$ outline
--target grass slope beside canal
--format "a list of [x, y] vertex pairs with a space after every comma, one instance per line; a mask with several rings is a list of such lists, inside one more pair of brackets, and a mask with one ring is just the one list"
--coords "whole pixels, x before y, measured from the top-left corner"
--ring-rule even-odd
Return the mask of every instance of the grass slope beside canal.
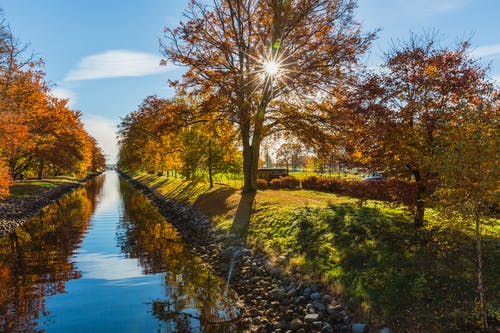
[[[287, 255], [291, 273], [322, 280], [335, 292], [342, 296], [349, 305], [359, 314], [376, 325], [385, 323], [398, 330], [459, 332], [476, 331], [478, 326], [475, 263], [475, 240], [472, 228], [443, 220], [429, 212], [428, 223], [424, 228], [417, 230], [413, 227], [411, 216], [401, 208], [390, 208], [378, 202], [369, 202], [362, 205], [355, 199], [320, 192], [301, 190], [264, 190], [257, 193], [248, 234], [249, 246], [263, 250], [275, 258], [280, 255]], [[135, 173], [134, 177], [171, 198], [193, 204], [211, 217], [219, 231], [227, 232], [231, 226], [241, 196], [238, 189], [227, 186], [217, 186], [210, 190], [206, 183], [197, 183], [171, 178]], [[484, 276], [490, 315], [498, 320], [500, 316], [500, 222], [496, 220], [484, 230]]]
[[71, 183], [75, 183], [79, 181], [79, 179], [73, 177], [65, 176], [60, 176], [58, 177], [48, 178], [43, 180], [33, 179], [22, 180], [14, 182], [10, 187], [10, 198], [16, 198], [14, 199], [24, 198], [39, 194], [46, 190], [60, 186], [64, 184]]

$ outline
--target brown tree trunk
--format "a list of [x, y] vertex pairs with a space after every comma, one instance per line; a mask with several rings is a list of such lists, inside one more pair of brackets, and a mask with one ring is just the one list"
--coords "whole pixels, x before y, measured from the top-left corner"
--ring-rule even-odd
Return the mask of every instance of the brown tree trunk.
[[426, 188], [424, 183], [418, 170], [412, 170], [413, 175], [414, 175], [417, 186], [416, 198], [416, 202], [414, 222], [414, 227], [422, 227], [424, 224], [425, 205], [424, 201], [424, 197]]
[[475, 227], [476, 234], [477, 268], [477, 275], [478, 289], [480, 301], [480, 312], [481, 322], [484, 332], [488, 332], [488, 326], [486, 308], [486, 303], [484, 291], [483, 280], [483, 271], [482, 248], [481, 226], [480, 213], [480, 209], [478, 206], [475, 210], [475, 219], [476, 229]]
[[44, 163], [42, 160], [39, 164], [38, 173], [38, 179], [41, 180], [44, 178]]
[[211, 146], [212, 146], [211, 140], [209, 140], [208, 145], [208, 166], [209, 180], [209, 184], [210, 184], [209, 188], [213, 188], [214, 184], [213, 183], [213, 169], [212, 162], [213, 164], [212, 158], [213, 160], [212, 154], [212, 150]]
[[247, 146], [243, 148], [243, 167], [244, 181], [243, 192], [247, 193], [256, 192], [257, 190], [257, 177], [259, 154], [259, 145], [252, 144]]

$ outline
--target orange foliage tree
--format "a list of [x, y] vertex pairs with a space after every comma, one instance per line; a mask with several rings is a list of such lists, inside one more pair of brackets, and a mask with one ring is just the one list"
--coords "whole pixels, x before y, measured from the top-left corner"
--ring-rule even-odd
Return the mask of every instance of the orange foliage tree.
[[0, 20], [0, 160], [8, 165], [8, 173], [1, 169], [1, 187], [5, 188], [8, 178], [17, 179], [22, 173], [37, 174], [41, 178], [46, 170], [53, 174], [66, 173], [72, 173], [82, 175], [92, 168], [101, 170], [104, 166], [104, 156], [95, 142], [84, 129], [79, 113], [68, 108], [67, 101], [52, 97], [44, 78], [45, 73], [39, 68], [42, 64], [41, 60], [33, 60], [31, 56], [26, 56], [26, 46], [22, 46], [18, 40], [11, 34], [10, 29], [4, 20]]

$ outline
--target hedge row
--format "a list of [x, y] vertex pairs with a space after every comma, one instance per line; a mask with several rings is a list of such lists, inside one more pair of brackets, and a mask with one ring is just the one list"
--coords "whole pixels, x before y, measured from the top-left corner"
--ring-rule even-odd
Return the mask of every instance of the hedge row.
[[[302, 188], [312, 190], [333, 193], [338, 195], [347, 196], [363, 200], [374, 200], [392, 202], [405, 205], [409, 207], [414, 207], [416, 202], [417, 183], [395, 179], [383, 181], [376, 181], [356, 180], [326, 177], [309, 176], [302, 181]], [[265, 179], [257, 179], [257, 187], [262, 190], [269, 188], [275, 189], [296, 188], [300, 188], [300, 181], [292, 176], [289, 176], [271, 180], [269, 184]], [[432, 193], [435, 188], [435, 184], [428, 184], [428, 194]]]
[[289, 188], [287, 189], [299, 188], [300, 186], [300, 181], [294, 177], [292, 176], [285, 176], [287, 177], [282, 177], [277, 179], [273, 179], [268, 183], [266, 180], [262, 179], [257, 179], [257, 188], [263, 190], [268, 188], [277, 189], [282, 189]]
[[304, 179], [302, 183], [302, 188], [307, 189], [333, 193], [340, 195], [347, 196], [364, 200], [378, 200], [399, 203], [411, 207], [415, 206], [416, 198], [417, 186], [415, 182], [411, 182], [394, 179], [383, 181], [352, 180], [335, 178], [328, 178], [312, 176]]

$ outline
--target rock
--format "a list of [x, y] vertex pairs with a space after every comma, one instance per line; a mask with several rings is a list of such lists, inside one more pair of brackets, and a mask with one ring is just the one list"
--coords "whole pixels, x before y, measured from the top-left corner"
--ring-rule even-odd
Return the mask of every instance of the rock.
[[337, 314], [337, 312], [335, 306], [334, 306], [330, 304], [328, 305], [327, 305], [326, 309], [328, 313], [328, 314], [332, 315], [333, 314]]
[[293, 296], [297, 295], [297, 289], [293, 287], [289, 289], [286, 294], [288, 296]]
[[330, 324], [328, 323], [327, 323], [321, 327], [321, 333], [333, 333], [334, 331]]
[[315, 292], [311, 294], [310, 297], [313, 300], [319, 300], [321, 298], [321, 294], [319, 292]]
[[292, 331], [296, 331], [302, 328], [304, 325], [303, 321], [298, 318], [296, 318], [292, 320], [290, 324], [290, 328]]
[[294, 301], [295, 306], [296, 305], [300, 304], [305, 303], [306, 299], [305, 297], [301, 295], [302, 296], [297, 296]]
[[312, 292], [310, 288], [308, 287], [304, 289], [303, 294], [306, 298], [309, 298]]
[[330, 295], [326, 294], [321, 297], [321, 301], [325, 304], [327, 304], [331, 302], [332, 298]]
[[352, 329], [352, 333], [367, 333], [368, 331], [368, 326], [366, 324], [358, 323], [353, 323], [351, 329]]
[[321, 286], [317, 284], [312, 284], [311, 287], [310, 286], [312, 292], [319, 292], [321, 290]]
[[324, 304], [318, 301], [314, 301], [312, 304], [315, 309], [320, 312], [325, 312], [326, 310], [326, 308]]
[[289, 322], [284, 320], [280, 320], [278, 324], [278, 328], [282, 330], [282, 331], [286, 331], [289, 327]]
[[313, 327], [317, 329], [319, 329], [323, 326], [323, 322], [321, 321], [314, 321], [312, 324]]
[[333, 323], [341, 323], [343, 322], [343, 318], [342, 317], [339, 313], [335, 312], [329, 313], [332, 324]]
[[271, 290], [269, 293], [269, 297], [274, 300], [280, 300], [286, 297], [286, 293], [284, 289], [280, 288], [278, 288]]
[[304, 317], [304, 321], [311, 323], [312, 323], [319, 320], [319, 314], [315, 314], [315, 313], [313, 314], [308, 314]]
[[287, 261], [287, 257], [285, 256], [279, 256], [277, 260], [278, 262], [278, 263], [282, 264], [286, 262]]

